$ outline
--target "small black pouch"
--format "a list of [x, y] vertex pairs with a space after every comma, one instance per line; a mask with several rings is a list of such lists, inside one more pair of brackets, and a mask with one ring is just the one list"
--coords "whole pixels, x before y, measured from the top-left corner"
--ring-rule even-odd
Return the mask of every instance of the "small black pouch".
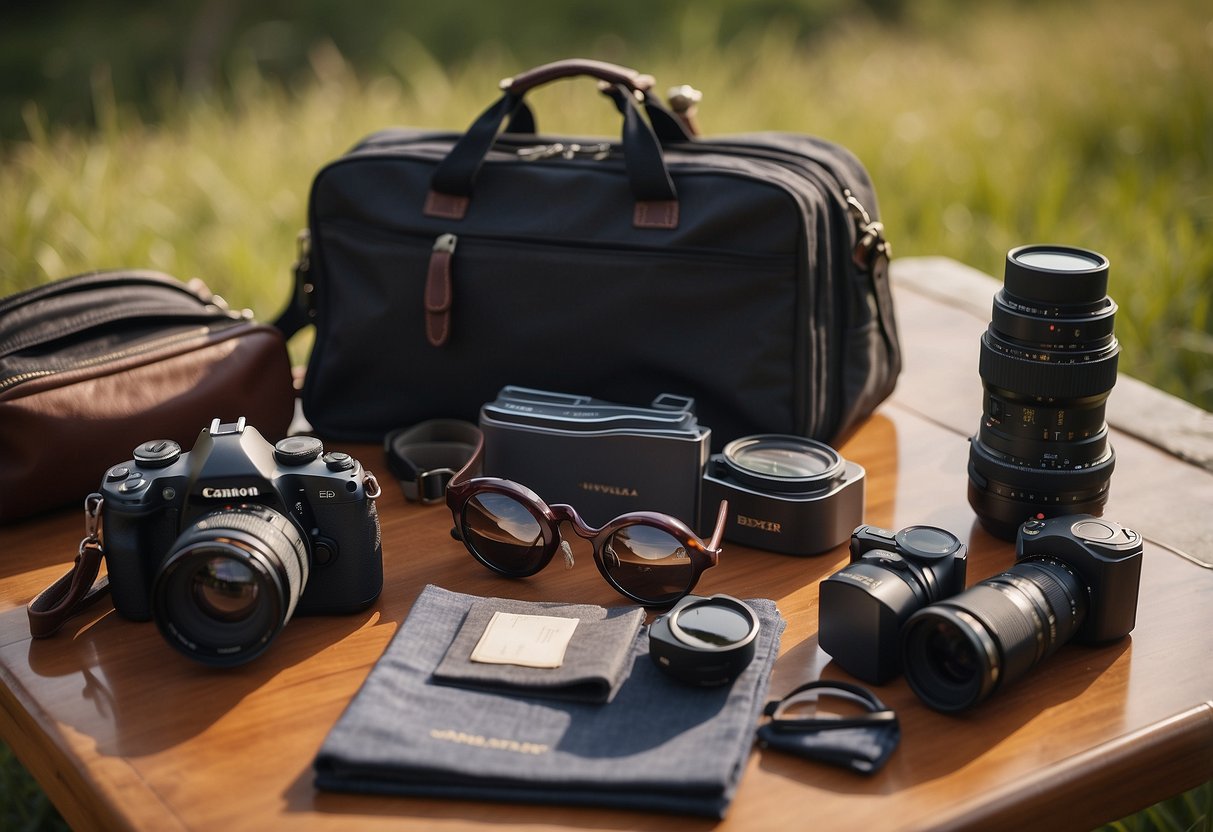
[[[866, 688], [844, 682], [816, 681], [801, 686], [780, 700], [769, 702], [763, 712], [772, 719], [757, 730], [759, 746], [850, 769], [857, 773], [870, 775], [880, 770], [900, 742], [900, 728], [896, 715]], [[856, 703], [864, 707], [867, 713], [852, 717], [820, 717], [800, 718], [786, 715], [790, 705], [806, 700], [805, 693], [832, 697]]]

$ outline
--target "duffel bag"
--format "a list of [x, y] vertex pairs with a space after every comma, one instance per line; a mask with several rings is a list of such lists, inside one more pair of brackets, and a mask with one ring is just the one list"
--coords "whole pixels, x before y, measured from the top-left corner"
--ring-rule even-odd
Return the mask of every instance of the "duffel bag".
[[[507, 384], [579, 394], [625, 403], [647, 403], [663, 392], [694, 397], [699, 420], [713, 430], [713, 446], [752, 432], [794, 433], [830, 442], [890, 394], [901, 365], [888, 278], [888, 252], [869, 175], [851, 152], [819, 138], [774, 132], [699, 138], [652, 94], [652, 77], [596, 61], [572, 60], [545, 65], [501, 82], [502, 95], [463, 134], [403, 128], [375, 132], [319, 171], [312, 186], [293, 302], [278, 323], [287, 333], [314, 323], [315, 337], [302, 392], [303, 412], [319, 433], [341, 440], [378, 441], [389, 430], [439, 416], [475, 421], [479, 408]], [[624, 117], [620, 141], [539, 134], [524, 95], [545, 82], [578, 75], [595, 77]]]

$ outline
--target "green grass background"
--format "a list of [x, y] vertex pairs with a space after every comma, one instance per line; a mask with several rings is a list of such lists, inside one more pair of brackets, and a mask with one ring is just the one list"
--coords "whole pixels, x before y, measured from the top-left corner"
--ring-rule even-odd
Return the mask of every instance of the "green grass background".
[[[966, 3], [959, 0], [706, 0], [683, 4], [617, 0], [610, 5], [523, 0], [498, 5], [455, 0], [429, 6], [374, 0], [356, 8], [309, 0], [240, 3], [224, 0], [145, 4], [107, 0], [67, 13], [6, 8], [0, 15], [0, 295], [80, 271], [134, 265], [202, 279], [231, 302], [268, 320], [286, 303], [296, 233], [305, 223], [308, 188], [315, 171], [367, 133], [392, 124], [462, 129], [496, 96], [496, 79], [536, 63], [577, 54], [622, 62], [656, 75], [661, 87], [688, 82], [705, 92], [699, 120], [706, 134], [770, 129], [821, 135], [850, 147], [871, 170], [894, 255], [947, 255], [999, 276], [1007, 249], [1025, 242], [1054, 242], [1090, 247], [1110, 257], [1123, 371], [1213, 410], [1213, 6], [1194, 0]], [[555, 84], [536, 93], [533, 103], [544, 131], [617, 134], [617, 115], [587, 81]], [[44, 828], [55, 816], [0, 748], [0, 828]], [[1210, 829], [1210, 789], [1208, 785], [1121, 823], [1124, 829]]]

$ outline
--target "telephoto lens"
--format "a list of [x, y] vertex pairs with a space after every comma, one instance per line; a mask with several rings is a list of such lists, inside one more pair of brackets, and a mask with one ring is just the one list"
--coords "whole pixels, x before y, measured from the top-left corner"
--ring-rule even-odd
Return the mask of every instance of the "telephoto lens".
[[1030, 245], [1012, 249], [1007, 255], [1004, 288], [995, 295], [991, 323], [981, 340], [979, 371], [984, 387], [983, 419], [970, 447], [968, 499], [986, 531], [1010, 541], [1025, 518], [1079, 513], [1100, 515], [1106, 502], [1114, 461], [1105, 418], [1105, 402], [1116, 380], [1119, 345], [1112, 331], [1116, 305], [1107, 295], [1108, 259], [1090, 250], [1055, 245]]
[[1101, 643], [1125, 637], [1134, 627], [1140, 576], [1142, 541], [1137, 532], [1087, 514], [1024, 522], [1017, 541], [1017, 562], [1007, 571], [988, 579], [951, 598], [924, 608], [909, 617], [902, 632], [902, 661], [909, 686], [928, 706], [947, 713], [968, 709], [1024, 675], [1066, 642]]

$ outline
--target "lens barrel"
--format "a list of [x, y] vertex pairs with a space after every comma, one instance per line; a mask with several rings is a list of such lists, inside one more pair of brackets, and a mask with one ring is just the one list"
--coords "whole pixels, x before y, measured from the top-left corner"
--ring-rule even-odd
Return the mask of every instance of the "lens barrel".
[[309, 576], [309, 557], [301, 533], [287, 517], [264, 505], [238, 505], [220, 509], [203, 516], [181, 533], [158, 571], [151, 590], [153, 617], [167, 642], [193, 659], [217, 666], [234, 666], [248, 661], [260, 654], [291, 618]]
[[1117, 377], [1119, 345], [1112, 331], [1117, 306], [1106, 294], [1109, 261], [1101, 255], [1081, 248], [1034, 245], [1015, 248], [1007, 254], [1004, 287], [994, 298], [991, 325], [981, 338], [979, 371], [985, 390], [982, 422], [970, 446], [968, 499], [987, 531], [1004, 539], [1013, 539], [1019, 524], [1030, 516], [1078, 513], [1101, 515], [1115, 461], [1105, 421], [1105, 403]]
[[1067, 564], [1052, 557], [1020, 561], [1007, 571], [978, 584], [952, 598], [917, 611], [907, 622], [902, 637], [902, 661], [909, 686], [925, 703], [939, 711], [954, 712], [974, 706], [1004, 686], [1020, 678], [1073, 636], [1088, 613], [1086, 586]]

